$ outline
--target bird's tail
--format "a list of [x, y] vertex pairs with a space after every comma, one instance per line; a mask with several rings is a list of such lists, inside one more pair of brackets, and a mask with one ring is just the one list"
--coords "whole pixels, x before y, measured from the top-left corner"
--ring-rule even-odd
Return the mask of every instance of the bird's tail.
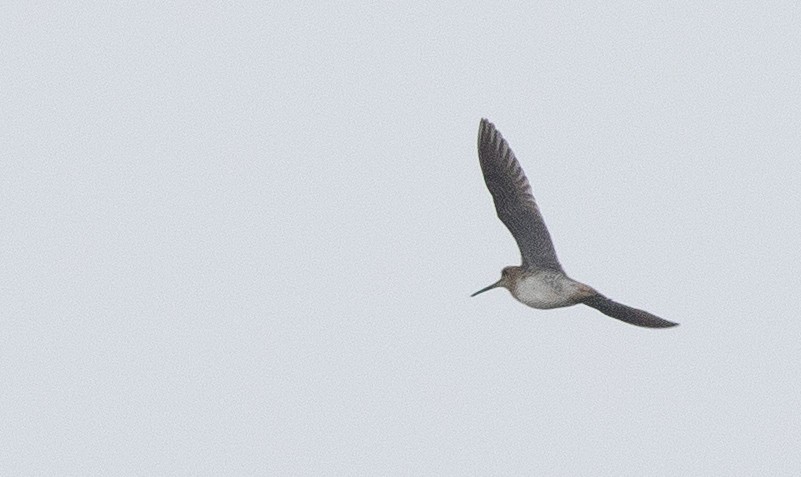
[[679, 324], [665, 320], [645, 311], [627, 306], [611, 300], [600, 294], [596, 294], [583, 300], [584, 304], [600, 311], [606, 315], [636, 326], [651, 328], [666, 328], [676, 326]]

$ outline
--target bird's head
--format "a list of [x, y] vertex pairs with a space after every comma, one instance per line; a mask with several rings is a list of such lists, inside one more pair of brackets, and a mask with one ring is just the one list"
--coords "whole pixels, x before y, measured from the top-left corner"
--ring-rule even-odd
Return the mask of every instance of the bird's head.
[[522, 272], [521, 267], [515, 266], [508, 266], [503, 268], [500, 280], [472, 294], [471, 298], [479, 294], [497, 287], [502, 287], [511, 290], [513, 285], [520, 276]]

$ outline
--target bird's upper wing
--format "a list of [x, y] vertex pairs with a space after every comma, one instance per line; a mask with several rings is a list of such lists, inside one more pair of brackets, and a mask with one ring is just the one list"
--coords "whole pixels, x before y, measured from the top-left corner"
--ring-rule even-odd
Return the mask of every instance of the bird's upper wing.
[[633, 308], [619, 303], [607, 298], [601, 294], [597, 294], [584, 300], [583, 303], [598, 310], [607, 315], [617, 319], [637, 326], [651, 328], [664, 328], [676, 326], [679, 324], [665, 320], [645, 311]]
[[486, 119], [481, 119], [478, 137], [478, 153], [485, 182], [493, 198], [498, 217], [507, 227], [517, 242], [522, 257], [523, 269], [550, 269], [562, 271], [549, 233], [531, 191], [530, 185], [512, 150], [494, 125]]

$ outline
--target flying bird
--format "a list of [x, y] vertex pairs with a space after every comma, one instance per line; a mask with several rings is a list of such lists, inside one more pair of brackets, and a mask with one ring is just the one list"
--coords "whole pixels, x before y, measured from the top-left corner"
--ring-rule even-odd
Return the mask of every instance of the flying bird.
[[657, 328], [673, 327], [678, 324], [658, 317], [648, 312], [621, 304], [606, 297], [591, 287], [567, 276], [558, 259], [549, 233], [531, 190], [530, 184], [512, 150], [495, 126], [486, 119], [481, 119], [478, 137], [478, 155], [486, 185], [493, 198], [498, 217], [507, 227], [518, 244], [522, 259], [522, 265], [504, 267], [500, 280], [476, 292], [473, 296], [498, 287], [507, 288], [515, 299], [535, 309], [549, 309], [582, 304], [592, 307], [611, 317], [640, 327]]

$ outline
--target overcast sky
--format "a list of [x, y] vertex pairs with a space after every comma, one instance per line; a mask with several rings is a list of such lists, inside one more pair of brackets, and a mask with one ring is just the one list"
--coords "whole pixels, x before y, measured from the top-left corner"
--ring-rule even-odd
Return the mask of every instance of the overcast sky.
[[[597, 2], [414, 4], [247, 2], [224, 7], [185, 2], [77, 2], [3, 5], [0, 35], [0, 474], [14, 475], [797, 475], [801, 472], [801, 92], [801, 6], [796, 2]], [[496, 217], [477, 162], [476, 137], [480, 117], [493, 120], [522, 162], [567, 273], [613, 298], [682, 324], [677, 328], [656, 331], [627, 325], [585, 306], [543, 311], [526, 308], [500, 289], [470, 299], [469, 294], [499, 279], [501, 267], [520, 263], [514, 240]]]

